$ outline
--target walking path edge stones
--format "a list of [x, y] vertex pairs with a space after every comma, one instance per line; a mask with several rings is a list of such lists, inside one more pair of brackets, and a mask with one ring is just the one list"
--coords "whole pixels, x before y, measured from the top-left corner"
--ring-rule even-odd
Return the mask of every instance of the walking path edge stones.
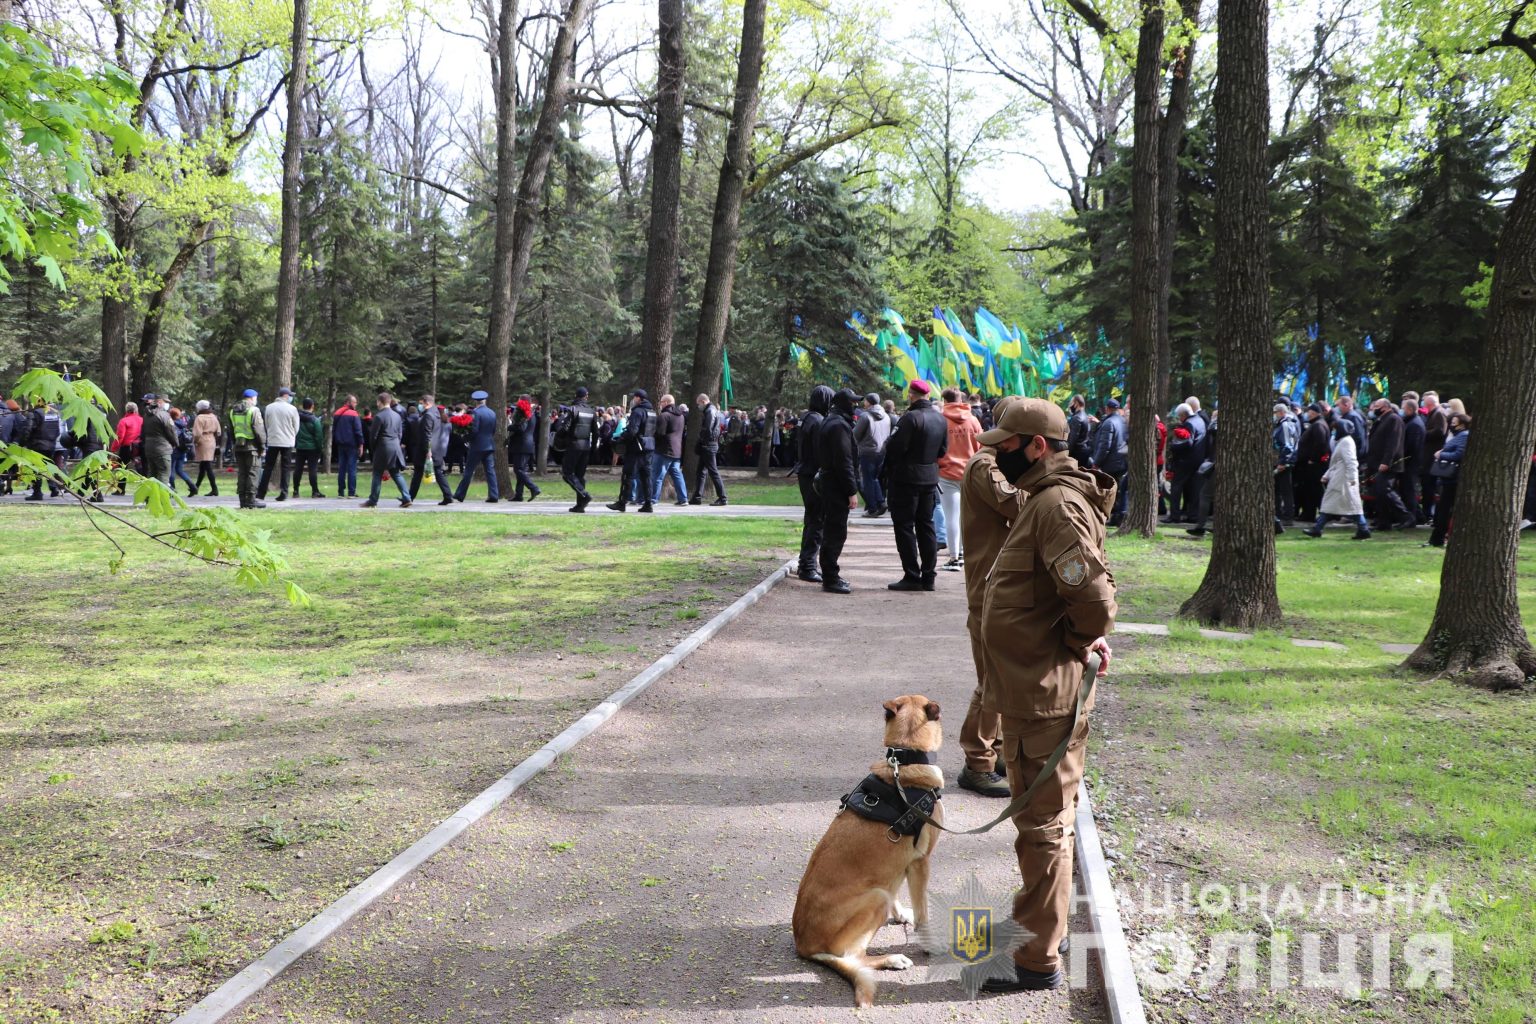
[[1116, 892], [1109, 874], [1086, 785], [1080, 780], [1075, 827], [1078, 870], [1098, 945], [1106, 998], [1113, 1024], [1146, 1024], [1146, 1015], [1118, 908]]
[[318, 947], [331, 935], [476, 822], [506, 801], [523, 785], [554, 762], [556, 758], [599, 729], [626, 704], [656, 682], [764, 596], [791, 572], [796, 562], [791, 559], [652, 664], [464, 806], [211, 993], [174, 1019], [173, 1024], [214, 1024], [238, 1008], [302, 956]]

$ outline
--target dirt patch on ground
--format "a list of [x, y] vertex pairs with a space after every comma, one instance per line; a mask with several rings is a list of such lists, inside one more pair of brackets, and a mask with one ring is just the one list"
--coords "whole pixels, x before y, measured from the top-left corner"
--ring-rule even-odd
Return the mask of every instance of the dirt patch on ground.
[[531, 638], [507, 638], [523, 649], [511, 657], [403, 651], [364, 673], [275, 685], [254, 681], [127, 705], [86, 701], [56, 728], [32, 727], [0, 737], [5, 781], [0, 810], [0, 1021], [166, 1021], [395, 854], [564, 728], [756, 580], [761, 570], [741, 565], [722, 578], [617, 601], [586, 622]]

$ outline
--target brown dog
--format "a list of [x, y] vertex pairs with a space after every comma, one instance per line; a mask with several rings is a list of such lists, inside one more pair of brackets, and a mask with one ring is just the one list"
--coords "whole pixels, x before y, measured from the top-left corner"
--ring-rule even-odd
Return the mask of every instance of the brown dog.
[[[811, 856], [799, 888], [792, 923], [797, 954], [828, 965], [853, 983], [857, 1007], [871, 1007], [876, 990], [875, 971], [909, 969], [913, 962], [903, 954], [871, 956], [865, 951], [878, 929], [888, 923], [922, 926], [927, 919], [927, 887], [931, 855], [939, 831], [929, 824], [916, 825], [916, 835], [897, 835], [892, 826], [861, 816], [847, 807], [839, 811]], [[939, 705], [922, 695], [907, 695], [885, 702], [885, 746], [904, 752], [936, 753], [942, 742]], [[942, 771], [934, 764], [914, 763], [901, 766], [899, 781], [911, 801], [943, 787]], [[893, 782], [893, 770], [883, 758], [869, 770], [888, 786]], [[910, 891], [911, 911], [903, 907], [896, 896], [904, 878]], [[928, 816], [942, 822], [942, 808], [935, 803]]]

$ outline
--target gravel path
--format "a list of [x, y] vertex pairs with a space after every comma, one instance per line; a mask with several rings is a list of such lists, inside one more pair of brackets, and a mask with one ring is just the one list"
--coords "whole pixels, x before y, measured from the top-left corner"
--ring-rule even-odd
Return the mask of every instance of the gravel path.
[[[952, 825], [979, 825], [1000, 807], [952, 786], [962, 764], [956, 736], [972, 686], [960, 575], [942, 573], [937, 594], [893, 594], [883, 587], [900, 572], [888, 531], [860, 530], [851, 537], [844, 570], [857, 590], [840, 598], [788, 580], [554, 767], [547, 771], [230, 1019], [246, 1022], [587, 1022], [1028, 1021], [1037, 1024], [1106, 1019], [1098, 988], [969, 1000], [957, 983], [925, 982], [923, 956], [911, 971], [884, 974], [875, 1010], [855, 1013], [846, 981], [794, 957], [789, 922], [800, 873], [837, 805], [880, 753], [883, 700], [916, 690], [942, 703], [949, 728], [941, 763], [950, 779], [944, 802]], [[937, 847], [931, 892], [939, 899], [956, 894], [973, 871], [996, 903], [1004, 906], [1016, 880], [1010, 825], [981, 837], [945, 837]], [[873, 948], [913, 951], [897, 927], [879, 933]]]

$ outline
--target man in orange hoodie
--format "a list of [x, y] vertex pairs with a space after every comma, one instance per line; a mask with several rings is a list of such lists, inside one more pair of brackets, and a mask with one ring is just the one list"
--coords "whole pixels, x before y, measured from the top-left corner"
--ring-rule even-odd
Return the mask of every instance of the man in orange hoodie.
[[963, 393], [954, 388], [944, 389], [942, 411], [947, 432], [947, 450], [938, 460], [939, 494], [950, 558], [943, 568], [949, 571], [961, 571], [964, 565], [961, 523], [961, 484], [968, 463], [981, 446], [978, 439], [982, 429]]

